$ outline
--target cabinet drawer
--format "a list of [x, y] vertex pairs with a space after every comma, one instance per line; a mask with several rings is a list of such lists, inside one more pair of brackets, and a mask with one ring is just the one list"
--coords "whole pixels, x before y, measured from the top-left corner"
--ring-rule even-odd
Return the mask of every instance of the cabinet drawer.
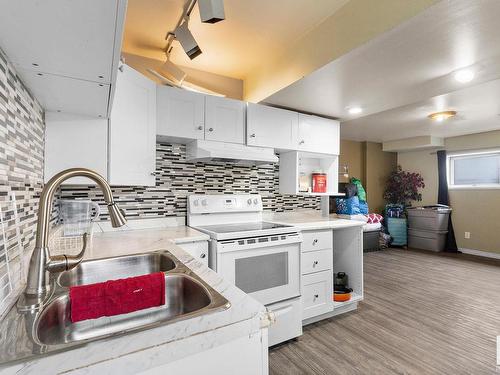
[[307, 231], [303, 232], [303, 241], [301, 247], [302, 252], [312, 251], [326, 249], [330, 249], [333, 247], [333, 243], [332, 230], [325, 230], [321, 231]]
[[266, 306], [268, 310], [274, 313], [275, 317], [275, 323], [270, 326], [269, 330], [268, 345], [271, 346], [291, 339], [302, 335], [302, 330], [301, 317], [302, 315], [300, 298], [293, 299], [276, 303]]
[[303, 285], [302, 292], [303, 320], [333, 311], [332, 292], [333, 294], [333, 276], [332, 271], [324, 271], [316, 273], [302, 276]]
[[188, 253], [195, 259], [203, 263], [208, 267], [208, 241], [201, 241], [197, 242], [191, 242], [176, 244]]
[[301, 271], [303, 275], [316, 272], [328, 270], [332, 270], [333, 258], [333, 253], [331, 249], [324, 250], [314, 251], [303, 253], [301, 256]]

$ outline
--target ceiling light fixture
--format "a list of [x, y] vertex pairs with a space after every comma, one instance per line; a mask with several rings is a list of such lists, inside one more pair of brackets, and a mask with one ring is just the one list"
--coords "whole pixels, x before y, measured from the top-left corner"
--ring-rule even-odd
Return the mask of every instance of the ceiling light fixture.
[[216, 23], [225, 19], [224, 4], [224, 0], [197, 0], [200, 14], [200, 18], [202, 22], [207, 23]]
[[473, 79], [475, 75], [474, 71], [470, 69], [463, 69], [454, 73], [454, 79], [459, 82], [462, 83], [467, 83], [473, 80]]
[[457, 112], [455, 111], [443, 111], [439, 112], [436, 112], [429, 115], [428, 116], [429, 119], [439, 122], [443, 122], [443, 121], [453, 117], [456, 116]]
[[181, 45], [185, 52], [191, 60], [201, 54], [202, 52], [188, 27], [188, 20], [186, 19], [181, 25], [177, 26], [174, 31], [175, 39], [177, 39]]
[[354, 107], [348, 107], [347, 109], [349, 113], [349, 114], [354, 115], [362, 113], [363, 109], [361, 107], [357, 106], [352, 106]]
[[195, 39], [188, 27], [189, 17], [197, 1], [199, 8], [201, 21], [205, 23], [215, 23], [225, 19], [224, 8], [224, 0], [189, 0], [185, 5], [184, 10], [174, 30], [167, 33], [165, 39], [167, 42], [164, 52], [168, 53], [174, 40], [178, 40], [179, 42], [190, 59], [193, 59], [202, 53], [201, 49]]

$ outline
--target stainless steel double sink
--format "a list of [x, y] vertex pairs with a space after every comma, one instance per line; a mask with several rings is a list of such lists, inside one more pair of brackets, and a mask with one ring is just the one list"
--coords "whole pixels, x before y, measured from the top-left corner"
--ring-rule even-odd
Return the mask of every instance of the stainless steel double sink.
[[[85, 261], [73, 269], [56, 275], [51, 279], [51, 285], [53, 292], [49, 300], [34, 320], [33, 331], [33, 338], [39, 345], [62, 345], [87, 341], [157, 326], [229, 308], [230, 304], [225, 298], [206, 283], [168, 251], [157, 251], [157, 252]], [[82, 321], [74, 323], [70, 320], [71, 306], [69, 295], [69, 287], [102, 282], [107, 280], [124, 278], [147, 274], [155, 272], [164, 272], [166, 281], [166, 301], [165, 305], [125, 314]]]

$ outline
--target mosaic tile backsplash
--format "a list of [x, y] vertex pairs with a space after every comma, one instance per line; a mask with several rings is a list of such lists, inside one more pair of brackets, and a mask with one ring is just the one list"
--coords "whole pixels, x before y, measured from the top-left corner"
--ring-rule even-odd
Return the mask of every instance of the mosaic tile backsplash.
[[[129, 219], [165, 217], [186, 217], [186, 197], [190, 194], [205, 194], [253, 193], [262, 195], [265, 210], [279, 211], [292, 210], [300, 208], [320, 209], [320, 198], [285, 195], [279, 194], [279, 164], [262, 166], [241, 166], [231, 163], [193, 163], [186, 161], [186, 145], [163, 143], [156, 143], [156, 187], [112, 187], [115, 199], [125, 211]], [[100, 190], [91, 186], [72, 186], [66, 185], [60, 190], [61, 198], [84, 198], [89, 197], [101, 205], [101, 220], [108, 220], [107, 210]]]
[[[20, 233], [22, 251], [9, 254], [9, 249], [0, 249], [0, 292], [2, 291], [1, 284], [6, 271], [6, 259], [11, 265], [10, 269], [18, 271], [19, 267], [30, 254], [34, 240], [39, 195], [41, 191], [43, 182], [44, 138], [44, 112], [40, 105], [23, 84], [12, 65], [0, 49], [0, 207], [3, 213], [3, 219], [10, 226], [16, 225], [16, 228], [5, 228], [6, 237], [10, 237], [12, 233]], [[8, 202], [13, 194], [17, 203], [18, 221], [8, 220], [9, 213]], [[17, 275], [11, 275], [11, 280], [18, 280], [18, 284], [24, 282], [24, 278]], [[12, 285], [15, 290], [20, 285]], [[0, 230], [0, 237], [4, 234]]]

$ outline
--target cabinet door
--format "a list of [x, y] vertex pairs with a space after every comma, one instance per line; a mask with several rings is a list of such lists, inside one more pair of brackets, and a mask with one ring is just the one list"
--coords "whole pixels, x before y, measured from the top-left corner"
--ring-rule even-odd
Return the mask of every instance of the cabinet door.
[[332, 120], [310, 115], [299, 114], [298, 137], [298, 149], [301, 151], [339, 155], [339, 150], [340, 136], [339, 132], [340, 128], [338, 121]]
[[206, 96], [205, 107], [205, 140], [226, 142], [244, 144], [245, 108], [245, 103], [241, 101], [214, 96]]
[[123, 65], [123, 71], [118, 71], [114, 100], [111, 113], [110, 123], [109, 156], [109, 178], [111, 184], [119, 185], [155, 186], [155, 169], [156, 119], [156, 87], [155, 83], [130, 67]]
[[[100, 119], [90, 118], [86, 116], [71, 114], [50, 112], [46, 112], [45, 117], [46, 128], [45, 135], [45, 161], [44, 166], [45, 170], [44, 177], [45, 183], [57, 173], [65, 169], [77, 167], [84, 167], [95, 171], [106, 178], [107, 174], [108, 125], [108, 119]], [[78, 184], [91, 185], [95, 183], [91, 180], [83, 177], [75, 177], [67, 180], [62, 183], [67, 184]]]
[[298, 122], [298, 113], [262, 105], [249, 103], [247, 110], [247, 145], [254, 146], [270, 147], [278, 149], [293, 150], [297, 150]]
[[208, 241], [200, 241], [196, 242], [181, 243], [177, 245], [187, 252], [195, 259], [203, 263], [208, 267]]
[[204, 139], [204, 130], [205, 126], [204, 121], [205, 95], [181, 89], [164, 86], [159, 86], [157, 94], [157, 134], [163, 136], [174, 138], [197, 139]]
[[303, 307], [303, 313], [302, 318], [303, 320], [327, 313], [333, 311], [333, 303], [332, 299], [333, 295], [333, 276], [332, 271], [325, 271], [302, 276], [302, 280], [303, 284], [302, 289], [302, 296], [301, 296]]

